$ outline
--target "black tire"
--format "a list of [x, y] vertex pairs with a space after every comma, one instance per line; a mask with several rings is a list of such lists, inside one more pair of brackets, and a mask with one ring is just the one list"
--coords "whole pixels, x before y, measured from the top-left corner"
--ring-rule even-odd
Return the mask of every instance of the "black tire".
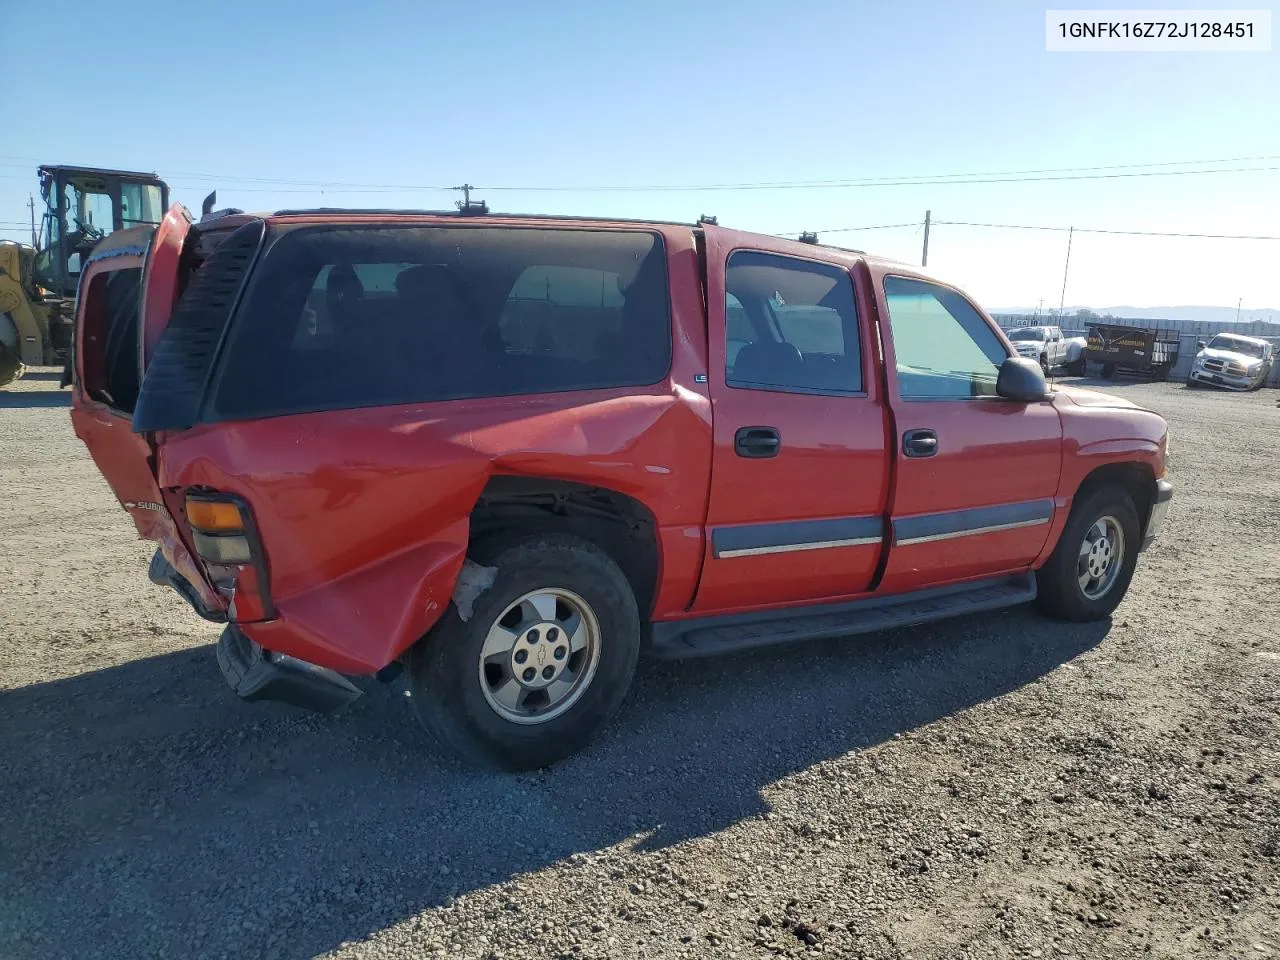
[[[1036, 574], [1038, 591], [1036, 603], [1041, 610], [1054, 617], [1074, 621], [1093, 621], [1107, 618], [1124, 598], [1136, 567], [1140, 542], [1139, 520], [1131, 498], [1125, 491], [1116, 487], [1099, 487], [1076, 500], [1058, 543], [1047, 562]], [[1079, 564], [1081, 547], [1094, 524], [1104, 517], [1115, 518], [1123, 533], [1123, 545], [1118, 572], [1104, 594], [1093, 598], [1086, 595], [1080, 584]]]
[[1043, 373], [1047, 378], [1049, 376], [1051, 368], [1048, 362], [1046, 355], [1042, 354], [1039, 359], [1039, 363]]
[[1080, 358], [1071, 362], [1067, 367], [1068, 373], [1073, 376], [1083, 377], [1086, 373], [1086, 362], [1084, 358]]
[[[452, 602], [441, 620], [413, 650], [408, 663], [412, 698], [421, 723], [441, 744], [470, 763], [515, 771], [536, 769], [550, 765], [584, 747], [617, 712], [631, 683], [640, 649], [640, 623], [634, 592], [619, 567], [605, 552], [580, 538], [559, 534], [545, 534], [491, 546], [490, 554], [476, 559], [497, 569], [495, 581], [475, 602], [471, 618], [463, 622]], [[482, 688], [479, 657], [488, 631], [511, 605], [529, 592], [553, 588], [571, 591], [588, 604], [599, 625], [599, 656], [595, 672], [582, 692], [563, 714], [527, 725], [505, 718], [490, 704]]]
[[1104, 379], [1114, 379], [1116, 368], [1114, 364], [1107, 363], [1102, 365], [1101, 374]]

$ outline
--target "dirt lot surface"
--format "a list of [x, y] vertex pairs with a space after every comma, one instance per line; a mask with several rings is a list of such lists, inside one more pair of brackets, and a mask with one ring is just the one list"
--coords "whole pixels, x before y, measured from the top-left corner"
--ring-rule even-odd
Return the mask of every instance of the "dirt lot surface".
[[346, 713], [324, 719], [281, 706], [239, 704], [221, 682], [210, 645], [218, 632], [145, 578], [149, 554], [69, 427], [66, 392], [38, 373], [0, 397], [0, 957], [772, 957], [1280, 957], [1280, 418], [1275, 391], [1233, 396], [1165, 384], [1119, 383], [1105, 387], [1160, 411], [1171, 422], [1175, 511], [1110, 624], [1056, 624], [1023, 609], [873, 637], [817, 643], [712, 661], [644, 665], [621, 717], [595, 747], [541, 775], [506, 776], [472, 772], [439, 755], [415, 725], [402, 689], [376, 685]]

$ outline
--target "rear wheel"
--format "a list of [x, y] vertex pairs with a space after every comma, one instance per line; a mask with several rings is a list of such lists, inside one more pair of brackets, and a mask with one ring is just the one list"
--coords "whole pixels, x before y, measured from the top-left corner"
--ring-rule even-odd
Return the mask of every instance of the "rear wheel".
[[1104, 379], [1114, 379], [1116, 369], [1115, 364], [1107, 363], [1102, 365], [1101, 373]]
[[1046, 564], [1037, 572], [1038, 604], [1046, 613], [1068, 620], [1087, 621], [1102, 619], [1110, 615], [1124, 597], [1134, 572], [1140, 541], [1139, 521], [1132, 500], [1126, 492], [1116, 487], [1102, 487], [1094, 490], [1076, 501], [1058, 543]]
[[452, 604], [442, 620], [415, 649], [409, 661], [414, 705], [423, 724], [442, 744], [468, 761], [515, 771], [548, 766], [583, 747], [617, 712], [631, 681], [639, 653], [640, 629], [636, 600], [625, 576], [609, 556], [586, 541], [565, 535], [545, 535], [501, 546], [484, 562], [498, 569], [494, 584], [476, 600], [471, 619], [463, 622]]
[[1084, 376], [1086, 373], [1086, 361], [1082, 356], [1066, 365], [1068, 373], [1074, 376]]
[[1048, 362], [1047, 355], [1043, 354], [1039, 357], [1039, 363], [1043, 373], [1046, 377], [1050, 375], [1050, 366]]

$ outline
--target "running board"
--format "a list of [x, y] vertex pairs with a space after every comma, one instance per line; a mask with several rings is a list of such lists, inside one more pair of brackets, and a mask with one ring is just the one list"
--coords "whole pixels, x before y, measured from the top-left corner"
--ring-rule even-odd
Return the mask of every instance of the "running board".
[[711, 656], [740, 650], [795, 641], [849, 636], [930, 622], [959, 615], [990, 611], [1029, 602], [1036, 597], [1035, 574], [1029, 573], [839, 604], [771, 610], [762, 612], [652, 623], [650, 652], [660, 659], [681, 659]]

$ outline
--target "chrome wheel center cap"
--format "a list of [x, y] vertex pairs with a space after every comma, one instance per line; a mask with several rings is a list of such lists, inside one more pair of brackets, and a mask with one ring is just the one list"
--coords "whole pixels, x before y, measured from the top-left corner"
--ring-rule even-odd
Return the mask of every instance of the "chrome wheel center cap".
[[543, 621], [534, 624], [519, 635], [511, 651], [510, 660], [511, 674], [523, 687], [533, 690], [542, 689], [556, 681], [564, 671], [569, 661], [569, 640], [559, 623]]

